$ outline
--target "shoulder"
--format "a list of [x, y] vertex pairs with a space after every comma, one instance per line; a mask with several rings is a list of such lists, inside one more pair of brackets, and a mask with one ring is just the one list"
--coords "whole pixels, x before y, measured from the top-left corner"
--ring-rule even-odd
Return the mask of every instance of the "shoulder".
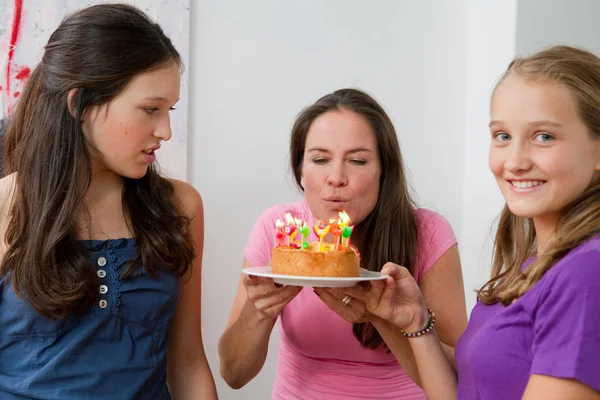
[[583, 257], [588, 258], [593, 258], [597, 260], [600, 255], [600, 233], [587, 240], [569, 252], [563, 259], [565, 262], [569, 262], [573, 258], [579, 258]]
[[581, 295], [581, 290], [591, 289], [598, 290], [600, 300], [600, 233], [572, 250], [555, 264], [546, 274], [548, 282], [547, 286], [549, 290], [555, 290], [563, 292], [570, 289]]
[[0, 179], [0, 254], [4, 252], [5, 246], [5, 233], [8, 226], [8, 222], [10, 210], [13, 200], [14, 193], [16, 186], [16, 173], [12, 174]]
[[419, 207], [415, 212], [417, 227], [417, 243], [418, 243], [415, 269], [415, 273], [418, 280], [428, 272], [452, 246], [456, 245], [457, 241], [453, 230], [448, 221], [441, 215], [433, 211]]
[[450, 225], [446, 218], [445, 218], [440, 214], [436, 212], [429, 209], [423, 208], [416, 208], [414, 211], [417, 224], [418, 228], [428, 228], [435, 227], [441, 225]]
[[[600, 234], [585, 242], [572, 250], [552, 266], [530, 290], [531, 305], [535, 308], [563, 308], [572, 303], [577, 304], [581, 307], [583, 303], [589, 303], [600, 304]], [[594, 305], [594, 310], [598, 306]]]
[[0, 196], [5, 196], [1, 198], [4, 199], [8, 199], [8, 195], [14, 190], [16, 182], [16, 173], [11, 174], [4, 177], [0, 178]]
[[8, 211], [12, 203], [15, 190], [16, 186], [16, 172], [5, 177], [0, 179], [0, 222], [8, 215]]
[[187, 217], [193, 218], [199, 215], [203, 217], [203, 200], [199, 192], [189, 183], [175, 179], [169, 179], [169, 182], [173, 185], [175, 197], [182, 210]]
[[419, 238], [421, 243], [426, 244], [421, 241], [425, 240], [427, 242], [432, 240], [445, 242], [446, 241], [456, 241], [454, 232], [449, 222], [441, 215], [431, 210], [423, 208], [415, 208], [415, 214]]

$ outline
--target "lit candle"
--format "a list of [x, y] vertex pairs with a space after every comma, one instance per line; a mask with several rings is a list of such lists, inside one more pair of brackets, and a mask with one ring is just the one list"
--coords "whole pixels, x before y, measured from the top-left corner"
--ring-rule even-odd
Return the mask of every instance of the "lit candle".
[[291, 247], [295, 247], [299, 246], [294, 243], [294, 237], [298, 231], [296, 228], [296, 224], [290, 213], [286, 213], [288, 214], [285, 214], [285, 218], [287, 221], [287, 223], [284, 230], [285, 233], [288, 237], [288, 243]]
[[339, 214], [341, 221], [339, 224], [342, 229], [350, 224], [350, 219], [348, 215], [345, 211], [341, 211], [343, 212], [339, 212]]
[[[294, 217], [294, 222], [297, 229], [296, 231], [292, 237], [292, 239], [295, 237], [299, 230], [302, 226], [303, 225], [303, 221], [301, 219], [295, 218]], [[297, 248], [301, 248], [302, 246], [302, 240], [300, 239], [298, 244], [294, 244], [294, 247]]]
[[319, 238], [319, 251], [323, 252], [327, 251], [323, 248], [323, 241], [324, 237], [329, 233], [330, 227], [331, 226], [327, 225], [323, 228], [322, 229], [323, 222], [318, 220], [317, 224], [315, 224], [313, 228], [315, 233]]
[[299, 228], [299, 230], [302, 236], [302, 248], [304, 249], [308, 249], [310, 246], [307, 240], [307, 236], [309, 235], [310, 231], [310, 229], [308, 225], [307, 225], [305, 221], [302, 226], [302, 227]]
[[353, 226], [349, 226], [351, 222], [350, 218], [346, 212], [342, 211], [343, 212], [339, 212], [340, 219], [340, 226], [342, 229], [342, 234], [341, 232], [342, 240], [342, 247], [348, 247], [350, 243], [350, 237], [353, 231]]
[[283, 227], [284, 227], [284, 223], [279, 219], [277, 219], [276, 222], [276, 228], [275, 232], [277, 241], [278, 242], [278, 246], [283, 246], [285, 238], [285, 233]]
[[286, 218], [287, 224], [285, 228], [285, 232], [288, 236], [289, 238], [289, 244], [291, 247], [298, 248], [298, 247], [299, 246], [294, 243], [294, 239], [298, 231], [297, 230], [297, 226], [299, 226], [298, 222], [300, 222], [300, 220], [293, 218], [290, 213], [286, 213]]
[[332, 246], [334, 250], [339, 250], [340, 245], [339, 243], [340, 237], [342, 233], [341, 220], [330, 219], [329, 224], [330, 222], [331, 228], [331, 232], [334, 237], [334, 242], [333, 246]]
[[350, 237], [352, 233], [353, 229], [353, 226], [347, 226], [343, 228], [342, 233], [342, 247], [348, 247], [350, 243]]

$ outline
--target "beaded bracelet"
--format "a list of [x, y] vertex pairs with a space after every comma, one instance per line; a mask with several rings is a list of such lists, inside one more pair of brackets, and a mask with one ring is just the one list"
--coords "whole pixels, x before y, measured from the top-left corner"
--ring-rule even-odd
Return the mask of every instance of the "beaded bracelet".
[[427, 309], [428, 313], [428, 321], [425, 327], [421, 330], [417, 332], [413, 333], [408, 333], [401, 329], [402, 335], [403, 333], [404, 337], [410, 338], [417, 337], [421, 336], [433, 330], [433, 329], [435, 325], [435, 316], [434, 312], [430, 309], [429, 308]]

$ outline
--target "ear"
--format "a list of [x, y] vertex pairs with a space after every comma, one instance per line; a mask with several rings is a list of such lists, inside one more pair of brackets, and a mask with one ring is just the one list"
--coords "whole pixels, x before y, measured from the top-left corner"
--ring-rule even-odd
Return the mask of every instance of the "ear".
[[74, 103], [74, 99], [78, 89], [76, 88], [69, 90], [67, 97], [67, 107], [69, 111], [69, 112], [75, 119], [76, 115], [76, 106]]

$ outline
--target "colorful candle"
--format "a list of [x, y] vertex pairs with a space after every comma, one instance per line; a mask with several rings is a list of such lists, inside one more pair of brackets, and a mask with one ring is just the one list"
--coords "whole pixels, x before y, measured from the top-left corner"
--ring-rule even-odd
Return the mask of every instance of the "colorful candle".
[[314, 225], [313, 229], [314, 229], [315, 234], [319, 237], [319, 251], [324, 252], [328, 251], [324, 248], [323, 244], [323, 240], [325, 236], [329, 233], [330, 227], [329, 225], [322, 227], [325, 224], [321, 221], [318, 221], [318, 223]]
[[310, 246], [307, 240], [307, 238], [310, 232], [310, 229], [306, 223], [305, 221], [300, 229], [299, 227], [299, 232], [301, 233], [302, 237], [302, 248], [305, 249], [309, 249]]
[[284, 224], [280, 219], [276, 219], [276, 226], [275, 233], [278, 244], [278, 246], [283, 246], [284, 242], [286, 236], [284, 230]]
[[330, 219], [329, 223], [330, 223], [331, 228], [330, 230], [334, 238], [334, 243], [332, 247], [332, 249], [336, 250], [340, 250], [340, 242], [339, 244], [341, 233], [342, 233], [341, 220]]
[[289, 239], [289, 244], [291, 247], [298, 248], [299, 246], [294, 243], [294, 239], [298, 231], [297, 229], [299, 225], [300, 227], [300, 220], [292, 217], [290, 213], [286, 213], [285, 215], [287, 224], [285, 228], [285, 233], [288, 235]]
[[[339, 212], [340, 219], [331, 218], [328, 225], [318, 219], [312, 228], [319, 239], [319, 246], [318, 251], [323, 252], [327, 252], [332, 250], [339, 251], [346, 247], [350, 247], [350, 237], [352, 234], [354, 226], [349, 224], [351, 224], [351, 220], [346, 212]], [[307, 250], [311, 247], [308, 241], [308, 237], [311, 230], [306, 221], [294, 217], [289, 213], [285, 213], [286, 223], [277, 218], [275, 232], [278, 246], [284, 246], [286, 243], [286, 235], [288, 238], [287, 244], [291, 247], [297, 249], [302, 248]], [[330, 231], [335, 239], [331, 245], [326, 244], [324, 240]], [[301, 238], [296, 244], [295, 237], [300, 232]]]
[[293, 247], [297, 247], [297, 246], [293, 241], [293, 239], [296, 233], [297, 233], [297, 229], [295, 225], [286, 225], [284, 229], [285, 234], [288, 236], [288, 242], [289, 246]]
[[339, 224], [342, 229], [350, 224], [350, 220], [351, 221], [348, 215], [345, 211], [341, 211], [343, 212], [339, 212], [340, 220], [341, 221]]
[[[295, 218], [294, 218], [294, 222], [297, 229], [295, 232], [292, 237], [292, 240], [294, 240], [294, 238], [303, 224], [303, 222], [301, 219]], [[299, 243], [294, 245], [295, 248], [299, 248], [302, 246], [302, 242], [303, 241], [299, 240]]]
[[350, 237], [353, 231], [353, 226], [350, 226], [351, 221], [348, 215], [345, 211], [343, 211], [339, 213], [340, 219], [340, 225], [342, 229], [342, 247], [348, 247], [350, 243]]
[[353, 230], [353, 226], [347, 226], [343, 228], [342, 233], [342, 247], [348, 247], [350, 243], [350, 237], [351, 235]]

